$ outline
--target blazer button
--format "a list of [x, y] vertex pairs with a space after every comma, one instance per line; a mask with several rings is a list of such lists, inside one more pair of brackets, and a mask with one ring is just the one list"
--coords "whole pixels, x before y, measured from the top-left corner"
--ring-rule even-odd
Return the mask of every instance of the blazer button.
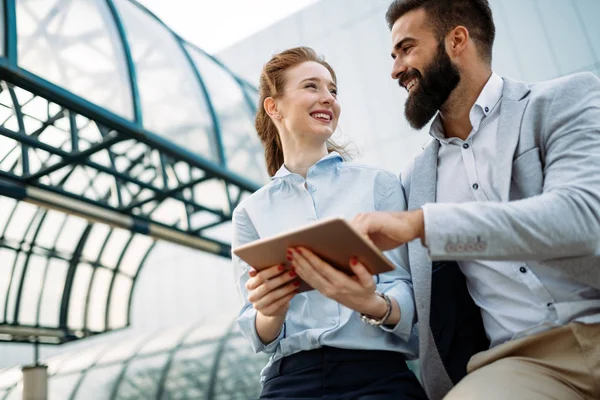
[[459, 252], [464, 252], [465, 250], [465, 245], [461, 244], [457, 244], [456, 247], [456, 251]]
[[445, 251], [449, 253], [451, 253], [455, 251], [455, 249], [454, 245], [450, 244], [447, 244], [445, 247]]
[[520, 272], [522, 273], [526, 273], [527, 271], [527, 269], [523, 266], [522, 265], [519, 269]]
[[465, 245], [465, 251], [468, 252], [473, 252], [475, 250], [475, 246], [474, 245], [469, 243]]
[[476, 248], [477, 251], [482, 252], [486, 249], [486, 244], [482, 242], [478, 242], [480, 243], [477, 243]]

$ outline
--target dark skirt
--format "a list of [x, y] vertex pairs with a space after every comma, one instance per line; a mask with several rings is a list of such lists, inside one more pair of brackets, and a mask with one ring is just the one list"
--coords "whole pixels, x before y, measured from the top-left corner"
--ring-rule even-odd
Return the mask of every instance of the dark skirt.
[[427, 400], [426, 395], [415, 375], [408, 368], [403, 354], [388, 351], [353, 350], [325, 347], [319, 349], [301, 352], [282, 358], [271, 365], [267, 371], [260, 399], [287, 399], [376, 400]]

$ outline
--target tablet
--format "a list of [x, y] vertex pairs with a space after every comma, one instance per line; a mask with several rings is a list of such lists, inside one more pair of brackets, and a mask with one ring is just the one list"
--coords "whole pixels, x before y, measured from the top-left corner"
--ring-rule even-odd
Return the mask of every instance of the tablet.
[[350, 226], [348, 222], [342, 218], [328, 218], [294, 230], [248, 243], [233, 250], [235, 254], [257, 270], [261, 270], [275, 265], [282, 264], [289, 267], [289, 263], [286, 258], [288, 248], [302, 246], [309, 249], [335, 268], [348, 274], [354, 274], [349, 266], [351, 257], [356, 257], [373, 275], [394, 270], [395, 266], [388, 260], [378, 248], [364, 238]]

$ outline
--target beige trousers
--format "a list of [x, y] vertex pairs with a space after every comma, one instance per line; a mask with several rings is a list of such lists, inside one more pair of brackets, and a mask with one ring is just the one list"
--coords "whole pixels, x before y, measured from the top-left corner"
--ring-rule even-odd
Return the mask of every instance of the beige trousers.
[[445, 400], [465, 400], [469, 399], [484, 400], [533, 400], [544, 399], [567, 400], [575, 399], [582, 400], [600, 399], [600, 324], [571, 323], [567, 325], [534, 335], [505, 343], [473, 356], [467, 367], [468, 375], [460, 381], [445, 398]]

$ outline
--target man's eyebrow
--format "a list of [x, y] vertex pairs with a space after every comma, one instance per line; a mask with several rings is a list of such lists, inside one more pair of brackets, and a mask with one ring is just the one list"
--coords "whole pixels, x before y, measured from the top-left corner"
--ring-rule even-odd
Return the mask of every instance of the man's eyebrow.
[[[406, 37], [397, 43], [394, 47], [394, 51], [396, 52], [400, 50], [407, 42], [411, 41], [415, 41], [415, 39], [411, 37]], [[392, 59], [394, 56], [394, 54], [392, 54]]]

